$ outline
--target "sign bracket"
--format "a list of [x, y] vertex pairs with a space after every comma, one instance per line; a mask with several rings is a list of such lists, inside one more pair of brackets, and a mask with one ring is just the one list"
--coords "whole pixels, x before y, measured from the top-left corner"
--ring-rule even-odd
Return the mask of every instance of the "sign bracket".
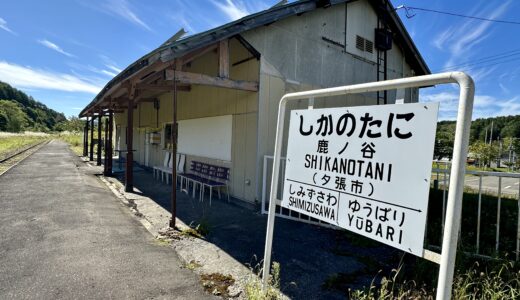
[[459, 101], [451, 172], [448, 198], [441, 254], [424, 249], [422, 257], [440, 265], [436, 299], [450, 299], [454, 273], [454, 269], [462, 209], [462, 196], [464, 187], [465, 165], [467, 155], [475, 89], [473, 79], [463, 72], [449, 72], [390, 80], [329, 88], [285, 94], [281, 99], [279, 105], [273, 164], [273, 172], [271, 185], [266, 237], [262, 276], [264, 288], [269, 280], [276, 205], [280, 203], [276, 198], [278, 187], [285, 117], [287, 102], [296, 100], [352, 94], [418, 87], [431, 86], [441, 84], [456, 83], [459, 87]]

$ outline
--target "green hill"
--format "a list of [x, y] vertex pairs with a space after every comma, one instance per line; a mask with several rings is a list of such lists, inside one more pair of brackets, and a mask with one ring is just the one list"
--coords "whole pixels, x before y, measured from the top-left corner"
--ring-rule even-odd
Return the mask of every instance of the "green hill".
[[42, 103], [35, 100], [30, 96], [6, 83], [0, 81], [0, 131], [20, 132], [25, 130], [36, 131], [48, 131], [55, 130], [55, 126], [59, 123], [67, 120], [63, 113], [56, 112]]

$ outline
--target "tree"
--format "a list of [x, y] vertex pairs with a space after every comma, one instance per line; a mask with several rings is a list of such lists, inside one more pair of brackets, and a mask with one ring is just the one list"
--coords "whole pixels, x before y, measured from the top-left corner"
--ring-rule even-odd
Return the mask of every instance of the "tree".
[[19, 104], [6, 100], [0, 100], [0, 131], [16, 132], [20, 132], [24, 130], [27, 124], [27, 117]]
[[478, 160], [480, 166], [488, 167], [492, 161], [496, 159], [499, 153], [499, 149], [497, 145], [493, 143], [489, 144], [481, 141], [475, 141], [470, 147], [470, 151]]
[[452, 157], [454, 140], [455, 130], [455, 124], [451, 122], [440, 122], [437, 127], [436, 137], [434, 151], [434, 158], [438, 160], [445, 158], [451, 159]]
[[84, 128], [85, 122], [80, 119], [77, 117], [71, 116], [69, 119], [62, 121], [58, 123], [54, 126], [54, 130], [59, 131], [81, 132]]

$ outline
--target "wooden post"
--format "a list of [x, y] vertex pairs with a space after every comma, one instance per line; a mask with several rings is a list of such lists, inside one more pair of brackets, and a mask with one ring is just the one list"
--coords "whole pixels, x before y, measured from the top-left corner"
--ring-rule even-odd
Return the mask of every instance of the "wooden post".
[[84, 134], [83, 154], [83, 156], [87, 157], [88, 155], [88, 147], [89, 129], [89, 120], [87, 116], [87, 119], [85, 123]]
[[229, 78], [229, 42], [226, 38], [226, 40], [220, 41], [219, 44], [219, 58], [218, 65], [219, 67], [218, 76], [222, 78]]
[[101, 162], [102, 146], [102, 130], [101, 132], [102, 124], [102, 114], [100, 111], [98, 118], [98, 128], [97, 133], [98, 131], [97, 144], [97, 164], [95, 165], [99, 166], [103, 163]]
[[104, 138], [104, 169], [103, 173], [106, 177], [108, 174], [108, 149], [109, 151], [108, 142], [108, 122], [109, 122], [108, 118], [105, 119]]
[[94, 118], [96, 117], [92, 116], [91, 115], [90, 125], [91, 129], [90, 127], [91, 132], [90, 137], [90, 151], [89, 160], [92, 161], [94, 160]]
[[109, 111], [108, 130], [108, 142], [106, 146], [108, 150], [107, 167], [107, 176], [111, 176], [112, 175], [113, 159], [113, 147], [112, 143], [113, 131], [113, 111], [111, 110]]
[[[175, 70], [174, 68], [173, 93], [173, 118], [171, 134], [172, 142], [172, 155], [171, 159], [175, 159], [176, 163], [177, 149], [178, 126], [177, 121], [177, 83], [175, 74]], [[171, 204], [171, 214], [170, 227], [175, 229], [176, 223], [176, 204], [177, 196], [176, 198], [177, 192], [176, 194], [177, 186], [177, 165], [175, 162], [172, 166], [172, 181]]]
[[126, 159], [125, 182], [125, 192], [132, 192], [133, 190], [133, 131], [133, 115], [134, 101], [132, 98], [128, 100], [127, 119], [127, 154]]

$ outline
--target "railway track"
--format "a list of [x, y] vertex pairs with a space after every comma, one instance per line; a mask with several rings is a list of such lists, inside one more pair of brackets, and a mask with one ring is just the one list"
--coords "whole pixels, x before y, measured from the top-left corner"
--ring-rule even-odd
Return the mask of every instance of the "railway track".
[[18, 163], [22, 161], [25, 157], [17, 161], [12, 161], [14, 160], [21, 155], [44, 144], [49, 142], [49, 140], [45, 140], [38, 143], [32, 145], [14, 153], [9, 155], [6, 157], [0, 159], [0, 176], [2, 175]]

